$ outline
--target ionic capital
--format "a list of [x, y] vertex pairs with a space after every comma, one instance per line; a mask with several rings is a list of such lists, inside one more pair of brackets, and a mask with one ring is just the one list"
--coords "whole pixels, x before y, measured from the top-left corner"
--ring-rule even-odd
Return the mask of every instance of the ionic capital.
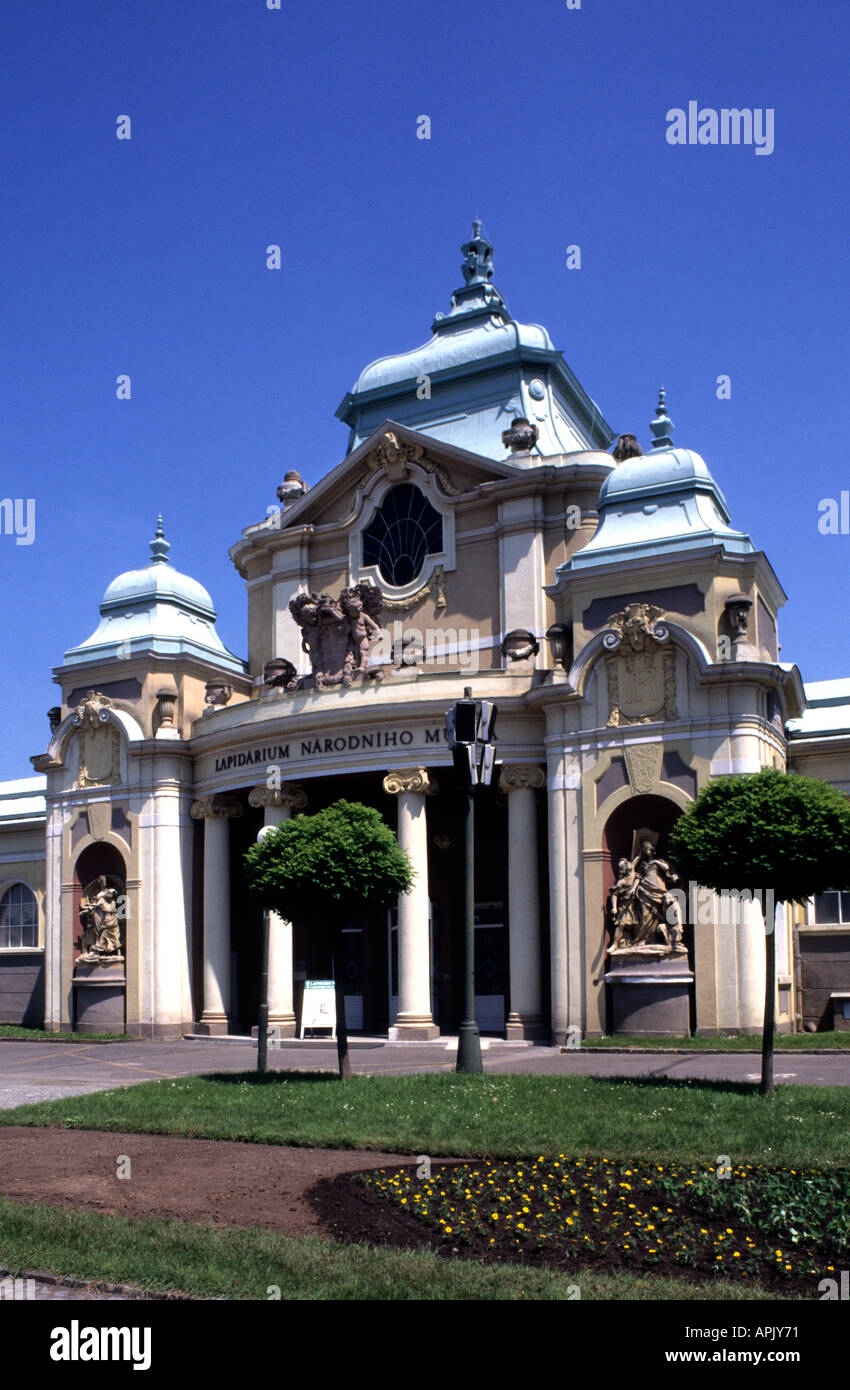
[[407, 792], [434, 795], [438, 790], [438, 784], [435, 779], [431, 778], [426, 768], [419, 767], [391, 771], [383, 778], [383, 785], [384, 791], [391, 795], [400, 795]]
[[215, 795], [210, 797], [200, 798], [191, 805], [190, 814], [193, 819], [231, 818], [239, 818], [243, 816], [243, 809], [240, 803], [231, 799]]
[[293, 811], [303, 810], [307, 803], [307, 796], [301, 785], [293, 784], [284, 784], [279, 788], [274, 788], [263, 785], [254, 787], [250, 792], [248, 797], [249, 803], [253, 808], [268, 807], [287, 808]]
[[540, 767], [533, 765], [509, 765], [502, 767], [499, 783], [499, 790], [508, 792], [518, 789], [538, 789], [546, 786], [546, 774]]

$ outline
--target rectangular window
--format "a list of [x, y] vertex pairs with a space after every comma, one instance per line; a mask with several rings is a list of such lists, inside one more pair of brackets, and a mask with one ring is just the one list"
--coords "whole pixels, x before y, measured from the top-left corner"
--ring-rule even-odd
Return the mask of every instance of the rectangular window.
[[824, 893], [816, 895], [814, 899], [814, 920], [816, 924], [829, 925], [850, 924], [850, 893], [846, 892], [829, 891]]

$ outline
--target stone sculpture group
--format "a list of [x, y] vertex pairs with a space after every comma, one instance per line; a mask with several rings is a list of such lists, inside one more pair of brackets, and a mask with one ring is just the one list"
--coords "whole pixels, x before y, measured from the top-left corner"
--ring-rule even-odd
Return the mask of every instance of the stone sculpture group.
[[117, 889], [109, 884], [107, 877], [102, 875], [87, 886], [82, 896], [80, 913], [83, 924], [83, 950], [81, 959], [99, 959], [103, 957], [121, 957], [122, 951], [119, 907], [120, 895]]
[[618, 877], [609, 893], [608, 914], [613, 933], [610, 952], [642, 950], [653, 954], [683, 951], [681, 910], [676, 894], [670, 891], [669, 885], [679, 881], [668, 862], [657, 856], [655, 844], [649, 839], [644, 839], [635, 859], [621, 858], [618, 865]]
[[[366, 580], [343, 590], [336, 599], [326, 594], [299, 594], [288, 604], [294, 620], [302, 630], [302, 649], [309, 655], [316, 689], [322, 691], [338, 684], [348, 689], [356, 678], [370, 677], [379, 680], [383, 678], [383, 672], [368, 666], [370, 647], [382, 629], [377, 621], [382, 608], [382, 596], [379, 590]], [[301, 683], [296, 680], [287, 685], [287, 689], [294, 689]]]

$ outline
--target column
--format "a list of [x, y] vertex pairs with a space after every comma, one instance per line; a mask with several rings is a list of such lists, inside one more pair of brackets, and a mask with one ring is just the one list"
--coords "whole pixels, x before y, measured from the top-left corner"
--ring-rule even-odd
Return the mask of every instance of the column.
[[[269, 967], [268, 984], [269, 1026], [277, 1027], [279, 1037], [295, 1037], [296, 1031], [293, 996], [293, 947], [292, 924], [273, 911], [269, 911]], [[302, 811], [308, 802], [303, 789], [295, 784], [282, 784], [281, 788], [271, 788], [264, 785], [253, 788], [248, 797], [251, 807], [264, 807], [264, 824], [273, 826], [288, 820], [294, 811]]]
[[176, 780], [169, 780], [165, 769], [160, 769], [157, 778], [160, 784], [153, 799], [153, 824], [140, 831], [152, 840], [153, 860], [153, 881], [150, 885], [151, 917], [144, 913], [145, 923], [152, 944], [153, 970], [150, 1024], [153, 1037], [161, 1038], [179, 1038], [183, 1036], [184, 1024], [191, 1019], [189, 978], [191, 970], [190, 938], [187, 929], [187, 893], [184, 878], [184, 837], [188, 834], [181, 826], [181, 801], [183, 826], [185, 826], [185, 801]]
[[392, 771], [382, 780], [385, 792], [398, 797], [398, 842], [409, 858], [414, 874], [412, 892], [398, 896], [398, 1014], [395, 1027], [390, 1029], [390, 1037], [417, 1040], [433, 1038], [440, 1035], [431, 1015], [431, 981], [426, 796], [435, 794], [439, 787], [424, 767]]
[[564, 760], [560, 751], [554, 749], [550, 758], [547, 799], [548, 803], [550, 932], [551, 1016], [551, 1042], [561, 1046], [567, 1041], [570, 1018], [570, 1003], [568, 975], [568, 954], [566, 823]]
[[500, 772], [499, 789], [508, 794], [508, 900], [510, 983], [510, 1012], [507, 1019], [506, 1034], [508, 1038], [539, 1038], [543, 1036], [540, 920], [538, 867], [536, 790], [546, 786], [546, 776], [541, 768], [531, 765], [508, 765]]
[[195, 801], [191, 807], [191, 817], [204, 820], [203, 920], [204, 944], [204, 965], [203, 1012], [198, 1026], [199, 1031], [211, 1034], [228, 1032], [231, 1003], [230, 883], [228, 819], [241, 817], [243, 813], [241, 805], [224, 797], [214, 796]]
[[740, 1032], [747, 1034], [758, 1034], [763, 1030], [766, 970], [765, 925], [760, 904], [756, 896], [752, 901], [727, 898], [725, 904], [727, 908], [734, 904], [737, 921], [738, 989], [738, 1024]]

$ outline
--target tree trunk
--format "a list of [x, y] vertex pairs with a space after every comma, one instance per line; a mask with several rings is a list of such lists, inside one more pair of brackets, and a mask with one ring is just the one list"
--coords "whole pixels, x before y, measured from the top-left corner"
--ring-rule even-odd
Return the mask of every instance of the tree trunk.
[[335, 929], [333, 933], [332, 958], [335, 987], [336, 1025], [339, 1079], [344, 1080], [351, 1077], [351, 1068], [348, 1051], [348, 1042], [345, 1015], [342, 934], [341, 929]]
[[775, 921], [766, 924], [766, 967], [765, 1000], [762, 1047], [762, 1069], [760, 1089], [762, 1095], [772, 1095], [774, 1080], [774, 1049], [776, 970], [776, 938]]

